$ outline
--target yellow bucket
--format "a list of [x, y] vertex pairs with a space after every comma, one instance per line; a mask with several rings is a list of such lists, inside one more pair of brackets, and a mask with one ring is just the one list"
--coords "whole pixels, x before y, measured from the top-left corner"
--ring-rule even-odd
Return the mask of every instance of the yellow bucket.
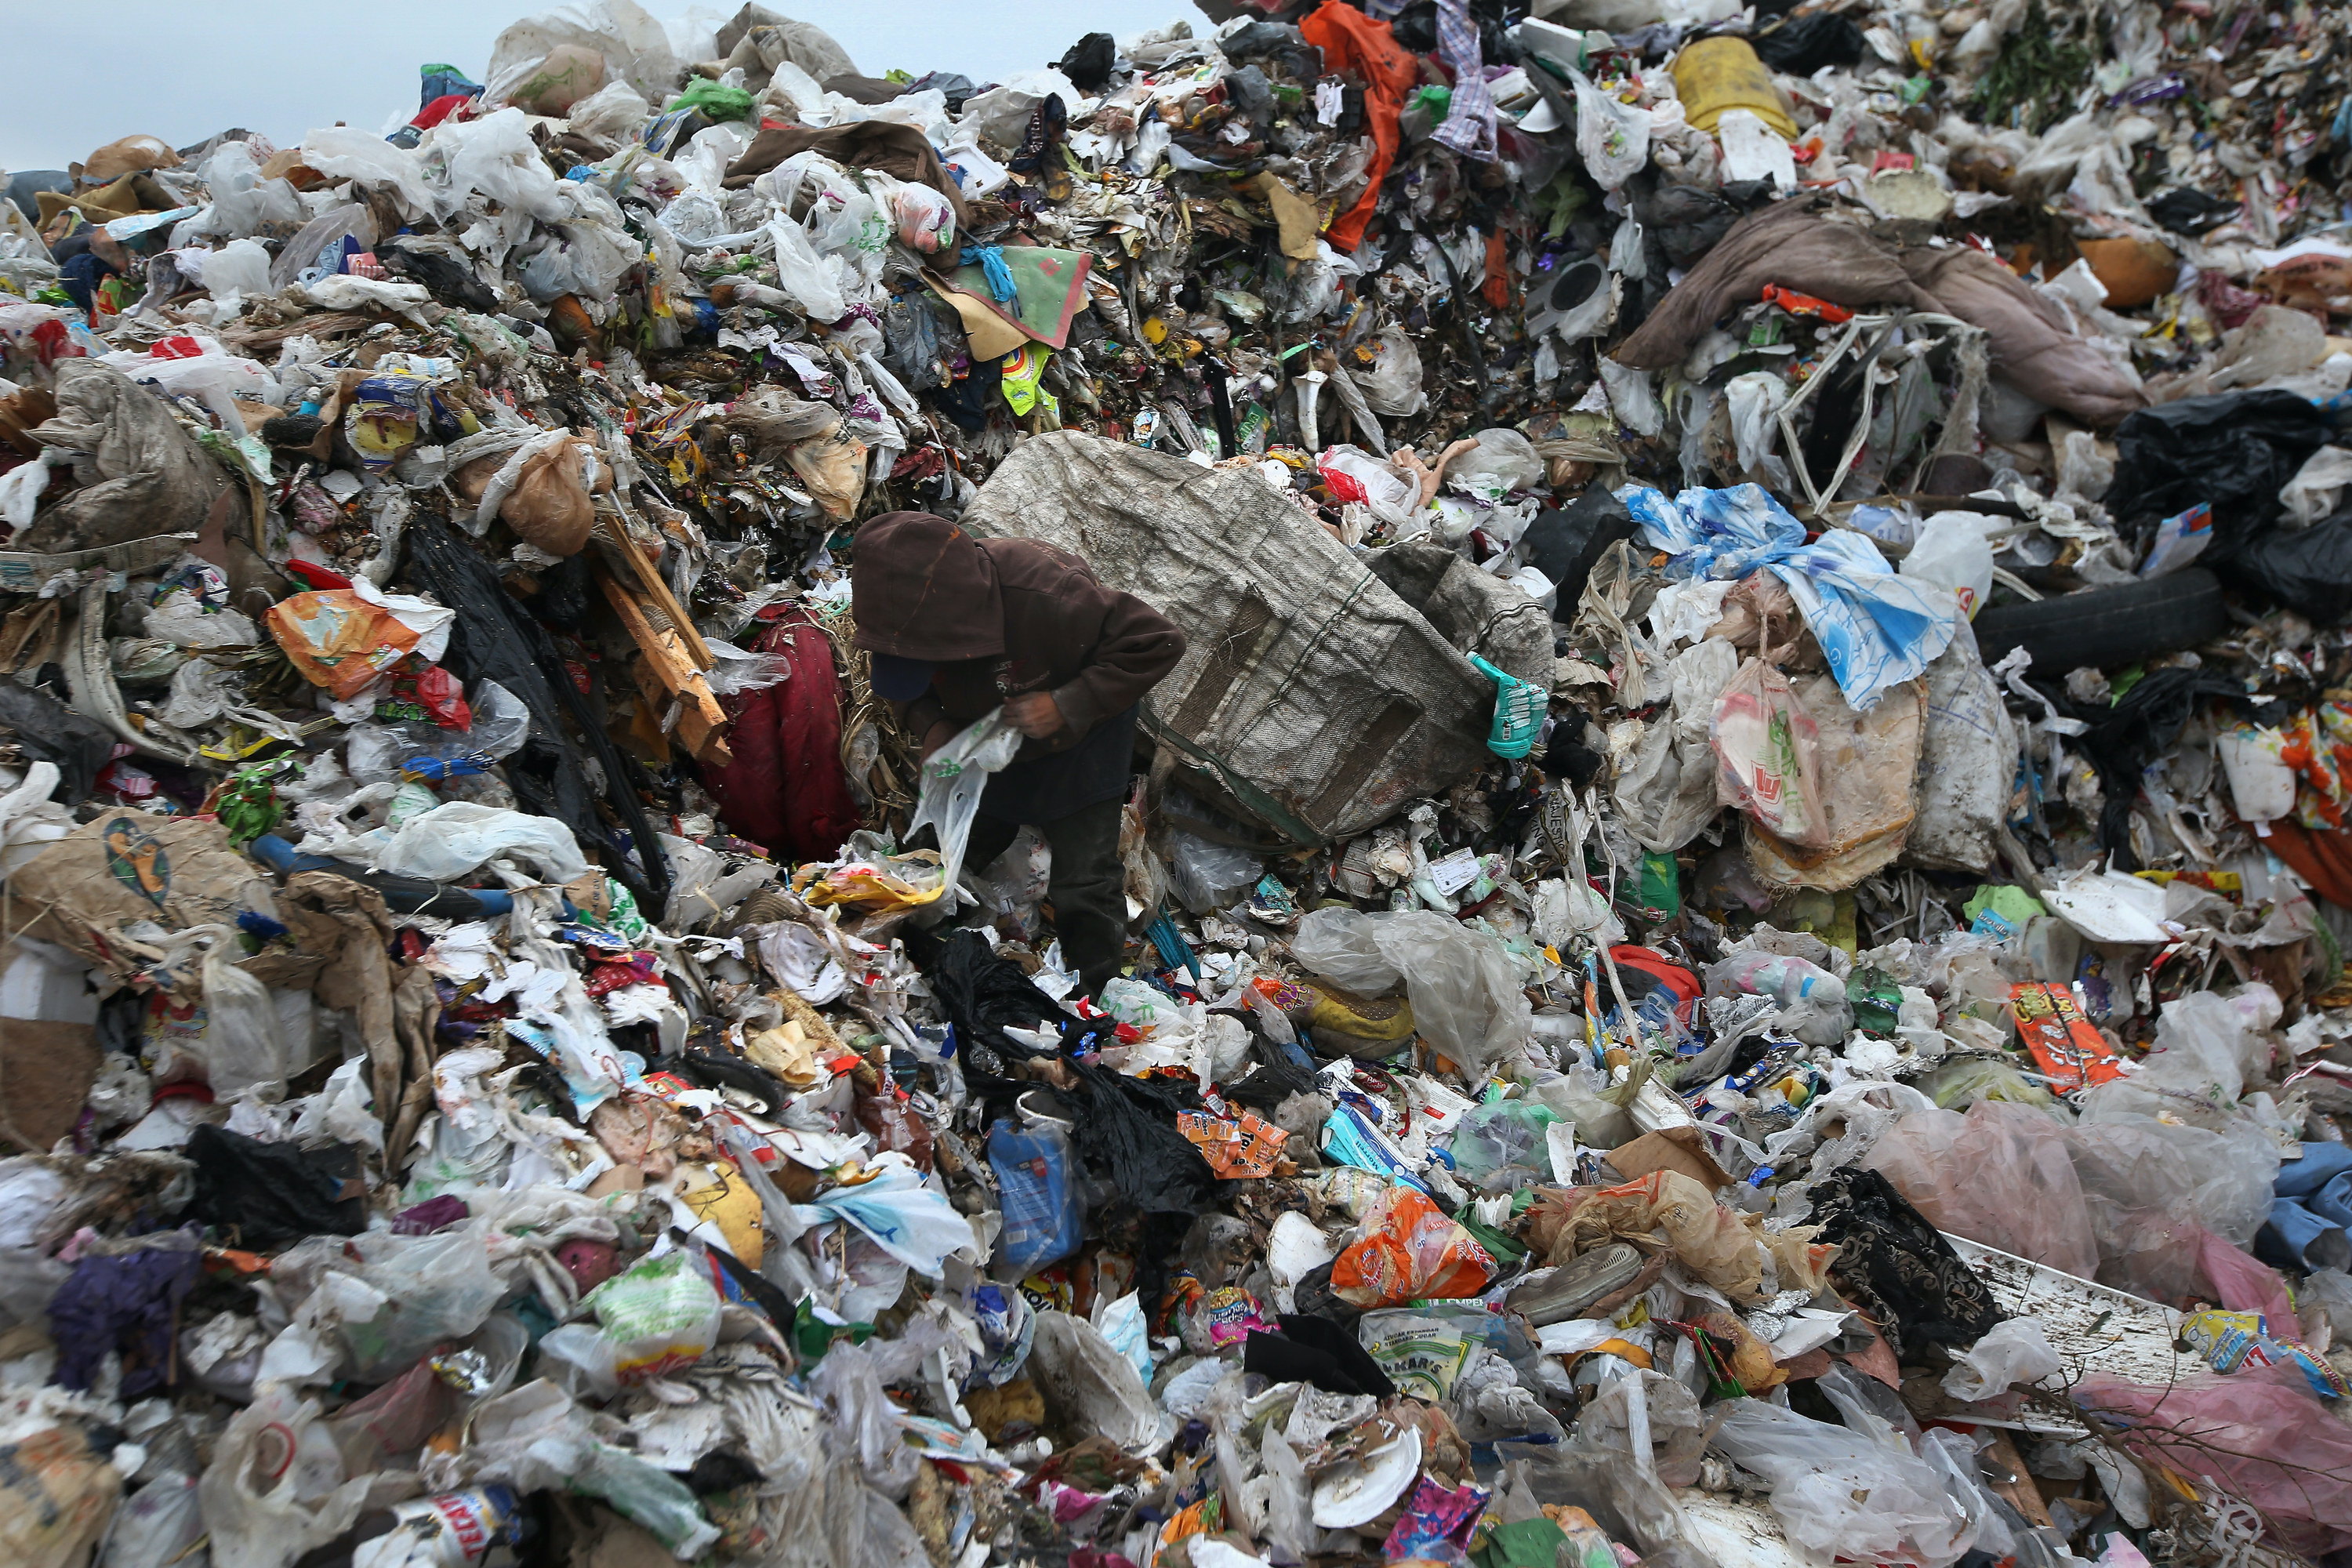
[[1681, 50], [1671, 68], [1687, 122], [1700, 131], [1714, 133], [1722, 113], [1734, 109], [1748, 109], [1784, 139], [1794, 139], [1797, 127], [1768, 69], [1744, 37], [1721, 36], [1702, 39]]

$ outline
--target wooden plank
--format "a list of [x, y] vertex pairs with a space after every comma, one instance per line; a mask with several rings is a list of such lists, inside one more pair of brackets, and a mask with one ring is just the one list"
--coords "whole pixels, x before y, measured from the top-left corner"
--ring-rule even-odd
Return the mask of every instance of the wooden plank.
[[615, 548], [631, 567], [650, 599], [670, 620], [698, 669], [707, 670], [714, 667], [715, 658], [654, 562], [646, 557], [628, 534], [625, 526], [616, 523], [611, 528]]
[[677, 630], [655, 627], [643, 606], [600, 560], [592, 561], [592, 574], [643, 654], [645, 668], [662, 693], [682, 699], [684, 704], [675, 733], [698, 759], [719, 766], [731, 758], [721, 737], [729, 721]]

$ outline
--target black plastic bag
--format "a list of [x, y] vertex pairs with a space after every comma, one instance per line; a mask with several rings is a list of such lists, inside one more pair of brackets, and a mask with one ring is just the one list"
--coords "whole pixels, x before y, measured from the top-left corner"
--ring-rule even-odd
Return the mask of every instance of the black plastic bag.
[[1087, 1102], [1073, 1129], [1077, 1147], [1091, 1168], [1108, 1175], [1121, 1201], [1141, 1213], [1198, 1215], [1216, 1204], [1217, 1178], [1202, 1155], [1177, 1129], [1176, 1118], [1181, 1111], [1202, 1110], [1196, 1091], [1188, 1084], [1179, 1088], [1165, 1080], [1139, 1079], [1072, 1059], [1067, 1064], [1076, 1078]]
[[96, 775], [111, 759], [116, 738], [101, 725], [68, 709], [48, 693], [11, 681], [0, 681], [0, 724], [14, 731], [20, 750], [29, 760], [48, 762], [58, 766], [60, 775], [49, 799], [65, 805], [79, 805], [91, 795]]
[[1526, 560], [1558, 587], [1552, 618], [1562, 623], [1573, 621], [1591, 569], [1610, 546], [1621, 539], [1632, 539], [1638, 530], [1627, 509], [1604, 486], [1593, 485], [1564, 509], [1545, 509], [1529, 523], [1522, 540]]
[[268, 1143], [207, 1124], [195, 1128], [184, 1152], [194, 1165], [194, 1195], [186, 1211], [187, 1217], [235, 1232], [234, 1246], [262, 1251], [314, 1235], [354, 1236], [367, 1227], [367, 1205], [358, 1149], [345, 1144], [308, 1151], [289, 1143]]
[[2145, 205], [2151, 217], [2163, 228], [2178, 234], [2199, 235], [2241, 212], [2242, 203], [2221, 199], [2192, 188], [2175, 187], [2147, 199]]
[[930, 983], [933, 994], [948, 1015], [962, 1050], [988, 1052], [997, 1061], [979, 1060], [981, 1070], [995, 1073], [1004, 1060], [1024, 1060], [1042, 1053], [1004, 1035], [1008, 1026], [1058, 1033], [1068, 1016], [1030, 981], [1019, 965], [998, 956], [982, 932], [964, 927], [940, 940], [916, 931], [905, 934], [907, 949]]
[[1397, 1393], [1395, 1385], [1352, 1332], [1330, 1320], [1307, 1314], [1279, 1315], [1280, 1333], [1254, 1332], [1244, 1341], [1244, 1372], [1265, 1376], [1274, 1383], [1307, 1381], [1324, 1392], [1343, 1394], [1370, 1394], [1385, 1400]]
[[2302, 531], [2276, 527], [2215, 564], [2215, 572], [2228, 586], [2256, 599], [2287, 608], [2323, 628], [2340, 625], [2352, 612], [2352, 509], [2348, 509]]
[[[420, 521], [408, 531], [409, 564], [418, 581], [442, 603], [458, 611], [443, 664], [468, 685], [492, 679], [525, 703], [533, 721], [522, 749], [508, 760], [506, 774], [524, 812], [562, 820], [583, 847], [600, 845], [608, 850], [607, 864], [651, 919], [659, 917], [672, 886], [668, 866], [633, 783], [635, 775], [562, 666], [546, 629], [506, 592], [490, 563], [445, 526]], [[586, 764], [562, 721], [568, 713], [601, 764], [611, 802], [627, 827], [627, 845], [607, 828], [598, 815]]]
[[2105, 798], [2099, 833], [2100, 845], [2113, 853], [2115, 868], [2128, 872], [2140, 868], [2129, 834], [2130, 811], [2139, 794], [2145, 769], [2177, 742], [2182, 727], [2198, 706], [2209, 700], [2243, 698], [2243, 687], [2233, 679], [2196, 668], [2166, 668], [2148, 674], [2108, 709], [2085, 708], [2076, 714], [2091, 722], [2079, 742], [2098, 771]]
[[1110, 34], [1094, 31], [1086, 35], [1067, 50], [1058, 62], [1058, 68], [1075, 87], [1090, 94], [1098, 93], [1109, 79], [1117, 56], [1116, 43]]
[[2103, 500], [2106, 510], [2124, 524], [2160, 520], [2206, 502], [2213, 508], [2214, 561], [2250, 542], [2282, 515], [2279, 492], [2332, 432], [2328, 419], [2305, 398], [2286, 391], [2255, 391], [2183, 400], [2133, 413], [2117, 427], [2115, 478]]
[[1806, 77], [1827, 65], [1853, 66], [1861, 60], [1865, 44], [1863, 30], [1849, 16], [1818, 12], [1789, 18], [1777, 27], [1751, 34], [1749, 41], [1759, 58], [1772, 70]]

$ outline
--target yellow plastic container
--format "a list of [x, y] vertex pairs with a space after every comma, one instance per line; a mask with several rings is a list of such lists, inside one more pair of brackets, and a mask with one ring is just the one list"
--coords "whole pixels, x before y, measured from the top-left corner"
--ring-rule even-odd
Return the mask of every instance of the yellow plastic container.
[[1771, 79], [1771, 75], [1746, 39], [1729, 35], [1701, 39], [1680, 51], [1671, 68], [1687, 122], [1700, 131], [1714, 133], [1722, 113], [1734, 109], [1748, 109], [1784, 139], [1794, 139], [1797, 128], [1789, 109]]

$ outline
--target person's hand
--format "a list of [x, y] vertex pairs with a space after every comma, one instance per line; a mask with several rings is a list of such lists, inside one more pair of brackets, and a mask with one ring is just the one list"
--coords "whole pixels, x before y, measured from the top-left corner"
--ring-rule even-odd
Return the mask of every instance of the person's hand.
[[919, 761], [925, 761], [955, 738], [960, 731], [959, 726], [950, 721], [943, 719], [933, 723], [924, 734], [919, 748]]
[[1053, 697], [1043, 692], [1025, 694], [1008, 699], [1003, 708], [1003, 720], [1029, 739], [1046, 739], [1057, 733], [1064, 728], [1063, 717]]

